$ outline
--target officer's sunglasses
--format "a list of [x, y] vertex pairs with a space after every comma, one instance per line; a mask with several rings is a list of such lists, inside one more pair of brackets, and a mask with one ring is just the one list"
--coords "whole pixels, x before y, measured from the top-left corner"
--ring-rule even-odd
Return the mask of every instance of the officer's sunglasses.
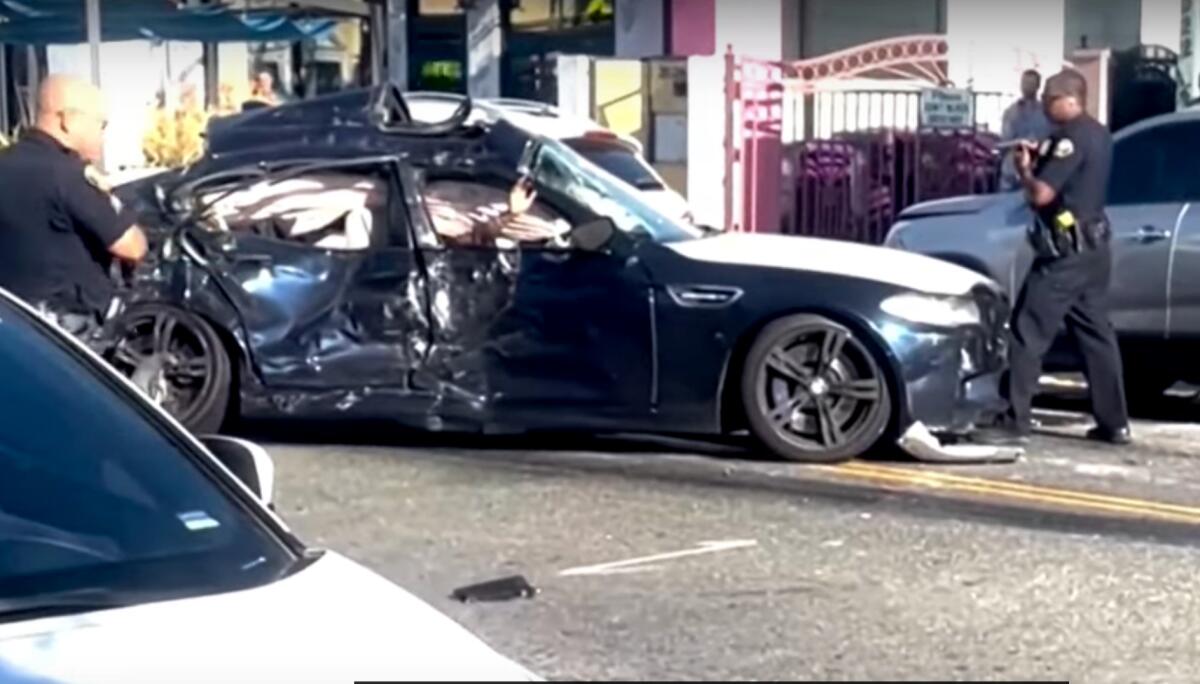
[[65, 109], [57, 112], [58, 116], [66, 118], [64, 117], [71, 115], [81, 116], [95, 120], [99, 122], [101, 131], [106, 131], [109, 122], [107, 118], [78, 109]]

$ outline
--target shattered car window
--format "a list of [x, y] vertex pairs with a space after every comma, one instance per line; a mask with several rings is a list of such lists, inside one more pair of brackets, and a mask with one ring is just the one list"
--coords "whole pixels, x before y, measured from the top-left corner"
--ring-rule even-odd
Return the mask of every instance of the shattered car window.
[[453, 180], [436, 180], [426, 183], [423, 189], [424, 200], [435, 230], [443, 244], [454, 246], [491, 246], [509, 248], [521, 243], [545, 243], [549, 246], [565, 246], [565, 237], [571, 226], [540, 202], [534, 201], [526, 212], [509, 215], [509, 192], [481, 183]]
[[235, 191], [209, 192], [199, 199], [206, 207], [205, 222], [210, 229], [222, 232], [252, 233], [315, 246], [322, 249], [364, 250], [373, 244], [376, 231], [382, 229], [379, 218], [386, 216], [388, 193], [386, 181], [369, 175], [345, 173], [314, 173], [284, 180], [263, 180]]
[[640, 234], [662, 243], [684, 241], [702, 237], [703, 233], [697, 228], [679, 223], [661, 214], [643, 201], [636, 191], [558, 141], [546, 140], [541, 145], [534, 168], [535, 181], [541, 186], [551, 188], [568, 196], [586, 206], [597, 215], [609, 217], [621, 231], [632, 234]]

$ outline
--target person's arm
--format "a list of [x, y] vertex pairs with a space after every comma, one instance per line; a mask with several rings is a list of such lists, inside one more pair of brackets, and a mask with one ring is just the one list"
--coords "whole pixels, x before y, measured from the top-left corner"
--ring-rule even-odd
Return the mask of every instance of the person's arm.
[[126, 261], [136, 263], [143, 260], [148, 250], [147, 239], [143, 231], [134, 222], [133, 212], [126, 207], [118, 210], [111, 195], [95, 177], [90, 178], [87, 172], [76, 172], [72, 170], [62, 181], [62, 199], [78, 230], [103, 244], [113, 256]]
[[1071, 138], [1065, 137], [1056, 141], [1051, 149], [1047, 151], [1048, 158], [1037, 176], [1032, 172], [1032, 167], [1035, 149], [1032, 145], [1024, 145], [1016, 151], [1016, 164], [1019, 178], [1027, 199], [1031, 205], [1037, 208], [1048, 206], [1056, 200], [1064, 185], [1079, 168], [1084, 159], [1084, 151], [1079, 149]]

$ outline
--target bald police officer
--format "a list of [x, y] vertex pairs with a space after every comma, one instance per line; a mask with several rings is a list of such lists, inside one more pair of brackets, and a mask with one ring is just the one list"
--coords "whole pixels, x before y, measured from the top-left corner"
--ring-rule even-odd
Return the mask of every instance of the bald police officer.
[[1005, 389], [1011, 407], [999, 426], [976, 435], [981, 441], [1006, 444], [1026, 443], [1032, 430], [1032, 401], [1040, 378], [1043, 357], [1064, 323], [1084, 359], [1096, 426], [1088, 434], [1088, 438], [1122, 445], [1131, 442], [1118, 344], [1108, 316], [1107, 297], [1111, 274], [1110, 228], [1103, 210], [1112, 157], [1112, 142], [1109, 130], [1086, 113], [1086, 82], [1080, 74], [1066, 69], [1047, 81], [1042, 98], [1047, 115], [1057, 127], [1047, 140], [1018, 147], [1015, 160], [1021, 185], [1036, 217], [1029, 234], [1036, 258], [1014, 309], [1009, 373]]
[[118, 205], [94, 165], [100, 158], [107, 119], [101, 92], [89, 83], [71, 77], [51, 76], [43, 84], [38, 95], [38, 115], [36, 125], [0, 155], [0, 285], [42, 310], [73, 334], [85, 337], [97, 331], [112, 303], [115, 288], [107, 274], [114, 258], [133, 263], [140, 261], [147, 251], [146, 238], [129, 213]]

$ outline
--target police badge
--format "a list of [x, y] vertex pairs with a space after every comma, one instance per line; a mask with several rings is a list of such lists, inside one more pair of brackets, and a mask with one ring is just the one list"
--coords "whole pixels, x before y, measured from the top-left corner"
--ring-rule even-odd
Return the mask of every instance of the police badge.
[[1061, 159], [1069, 157], [1074, 153], [1075, 149], [1072, 141], [1068, 138], [1064, 138], [1059, 140], [1053, 151], [1055, 157]]
[[106, 177], [92, 164], [88, 164], [84, 169], [84, 176], [88, 183], [106, 195], [109, 199], [113, 207], [114, 211], [120, 213], [123, 207], [122, 203], [116, 196], [112, 194], [112, 188]]

